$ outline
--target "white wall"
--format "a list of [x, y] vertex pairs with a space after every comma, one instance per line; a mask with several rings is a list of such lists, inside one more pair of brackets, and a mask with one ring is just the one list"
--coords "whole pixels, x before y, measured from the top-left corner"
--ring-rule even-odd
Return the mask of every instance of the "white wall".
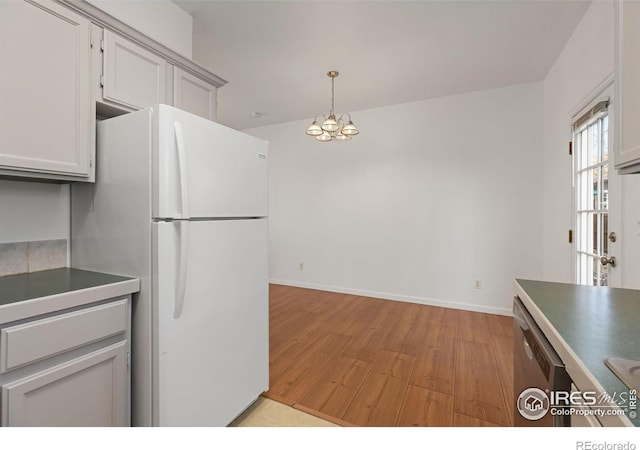
[[180, 54], [190, 59], [192, 58], [192, 43], [193, 19], [189, 14], [174, 3], [166, 0], [86, 0], [90, 3], [160, 43]]
[[[374, 109], [351, 112], [362, 133], [350, 142], [319, 143], [304, 134], [308, 121], [302, 121], [245, 130], [270, 142], [270, 211], [269, 224], [270, 276], [274, 282], [418, 302], [509, 314], [514, 277], [536, 278], [541, 276], [542, 204], [541, 186], [542, 160], [542, 83], [520, 85]], [[474, 289], [474, 280], [481, 280], [482, 289]]]
[[0, 243], [18, 242], [57, 239], [68, 239], [69, 235], [70, 206], [69, 201], [69, 185], [28, 182], [6, 181], [0, 180]]
[[[567, 240], [567, 232], [572, 226], [571, 159], [568, 154], [567, 147], [570, 134], [571, 115], [594, 94], [594, 90], [614, 72], [614, 30], [613, 3], [609, 1], [597, 1], [591, 5], [544, 81], [544, 170], [543, 181], [544, 203], [544, 265], [543, 278], [552, 281], [573, 282], [573, 255], [571, 246]], [[621, 271], [621, 286], [639, 288], [640, 284], [640, 228], [637, 222], [640, 218], [640, 175], [620, 176], [622, 193], [622, 221], [620, 230], [615, 230], [619, 237], [617, 255], [619, 266], [614, 270]]]

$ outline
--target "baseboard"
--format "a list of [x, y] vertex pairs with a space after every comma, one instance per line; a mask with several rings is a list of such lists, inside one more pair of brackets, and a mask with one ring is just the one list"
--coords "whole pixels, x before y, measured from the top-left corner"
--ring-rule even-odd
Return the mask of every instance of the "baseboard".
[[490, 306], [472, 304], [461, 302], [452, 302], [435, 299], [420, 297], [358, 289], [348, 288], [337, 286], [295, 281], [276, 279], [269, 279], [269, 283], [289, 286], [355, 295], [413, 303], [471, 311], [508, 316], [512, 316], [512, 312], [510, 308], [502, 308]]

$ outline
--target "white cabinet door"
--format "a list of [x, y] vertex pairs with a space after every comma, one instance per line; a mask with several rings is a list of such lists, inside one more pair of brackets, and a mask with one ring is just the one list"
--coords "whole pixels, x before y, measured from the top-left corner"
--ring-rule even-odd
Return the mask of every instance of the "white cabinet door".
[[177, 67], [174, 67], [173, 82], [173, 106], [183, 110], [200, 116], [210, 120], [216, 120], [216, 88], [211, 84]]
[[128, 426], [128, 416], [127, 412], [128, 404], [125, 395], [127, 391], [126, 340], [51, 368], [4, 385], [1, 390], [2, 398], [2, 426], [36, 426], [43, 427], [66, 426]]
[[104, 73], [103, 88], [103, 100], [121, 105], [133, 110], [137, 110], [161, 103], [166, 103], [166, 61], [158, 55], [152, 53], [109, 30], [104, 30], [104, 58], [103, 69]]
[[38, 172], [85, 177], [90, 177], [91, 129], [96, 120], [91, 114], [90, 75], [90, 21], [49, 0], [0, 1], [0, 137], [0, 169], [5, 175], [7, 170], [14, 170], [29, 177], [29, 172]]
[[614, 147], [616, 151], [614, 164], [620, 173], [635, 173], [640, 172], [640, 128], [638, 124], [640, 120], [640, 2], [626, 1], [617, 1], [616, 6], [616, 81], [615, 79], [618, 119], [617, 135], [619, 142]]

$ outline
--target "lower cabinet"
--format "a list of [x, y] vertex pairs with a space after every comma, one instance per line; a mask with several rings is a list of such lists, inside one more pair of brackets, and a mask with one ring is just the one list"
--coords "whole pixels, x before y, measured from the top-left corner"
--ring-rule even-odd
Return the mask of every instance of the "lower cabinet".
[[130, 426], [130, 348], [131, 296], [106, 299], [83, 307], [57, 311], [0, 325], [0, 426], [72, 427], [87, 426], [93, 427]]
[[127, 425], [126, 402], [126, 371], [127, 349], [126, 342], [121, 342], [64, 363], [17, 380], [2, 386], [2, 426], [34, 426], [38, 427], [67, 426], [77, 427], [82, 426], [99, 427]]

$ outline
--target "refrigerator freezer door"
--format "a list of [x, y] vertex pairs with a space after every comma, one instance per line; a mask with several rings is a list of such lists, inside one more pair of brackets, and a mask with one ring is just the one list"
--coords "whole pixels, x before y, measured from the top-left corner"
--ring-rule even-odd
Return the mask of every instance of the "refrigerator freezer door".
[[209, 218], [232, 217], [267, 217], [267, 142], [216, 123], [166, 105], [159, 105], [154, 108], [154, 167], [154, 189], [153, 218]]
[[[154, 247], [157, 272], [154, 296], [155, 320], [157, 324], [154, 351], [157, 356], [154, 384], [154, 424], [161, 426], [226, 426], [268, 387], [268, 293], [267, 274], [266, 219], [238, 220], [157, 222], [153, 224]], [[184, 283], [184, 300], [180, 300], [181, 283]], [[187, 264], [187, 271], [181, 271], [182, 264]]]

